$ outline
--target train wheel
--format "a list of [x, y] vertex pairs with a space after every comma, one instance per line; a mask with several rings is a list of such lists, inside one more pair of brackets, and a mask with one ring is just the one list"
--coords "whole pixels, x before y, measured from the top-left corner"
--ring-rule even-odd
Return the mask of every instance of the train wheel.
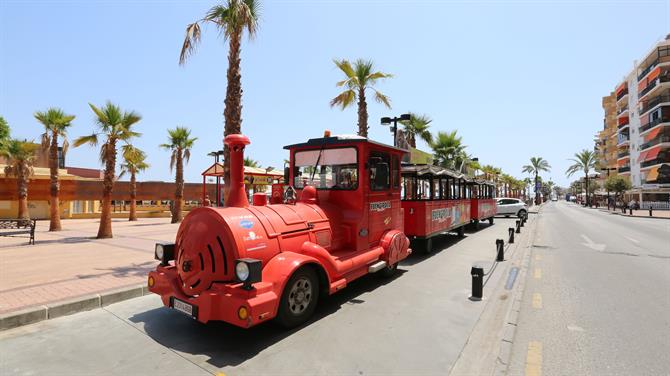
[[426, 254], [428, 254], [432, 253], [432, 247], [433, 245], [432, 238], [428, 238], [428, 239], [423, 240], [424, 246], [424, 253]]
[[458, 237], [464, 237], [464, 226], [462, 226], [458, 228], [458, 233], [457, 231]]
[[490, 217], [492, 218], [489, 218], [489, 224], [492, 225], [494, 224], [494, 217]]
[[471, 224], [471, 228], [476, 231], [479, 229], [479, 224], [480, 222], [477, 218], [475, 221], [474, 219], [472, 223]]
[[282, 326], [289, 328], [297, 326], [308, 320], [315, 310], [318, 299], [319, 290], [318, 285], [318, 279], [314, 270], [308, 267], [303, 267], [294, 273], [289, 280], [284, 289], [280, 303], [277, 319]]
[[398, 265], [398, 263], [396, 263], [392, 265], [387, 265], [384, 269], [380, 270], [377, 274], [384, 278], [388, 278], [392, 276], [396, 273]]

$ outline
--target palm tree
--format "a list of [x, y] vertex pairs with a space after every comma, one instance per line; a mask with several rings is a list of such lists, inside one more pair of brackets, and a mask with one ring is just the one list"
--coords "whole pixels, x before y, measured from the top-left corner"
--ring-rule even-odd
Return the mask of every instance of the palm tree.
[[429, 130], [429, 124], [433, 121], [426, 115], [420, 115], [409, 112], [410, 120], [406, 121], [401, 121], [401, 123], [404, 127], [404, 133], [406, 136], [408, 144], [413, 148], [416, 148], [416, 138], [418, 137], [424, 140], [429, 146], [432, 142], [432, 135]]
[[540, 192], [537, 188], [539, 180], [539, 173], [543, 171], [547, 172], [550, 171], [551, 167], [546, 160], [541, 157], [531, 157], [529, 165], [524, 165], [522, 168], [522, 172], [532, 174], [534, 174], [535, 188], [536, 186], [535, 195], [535, 202], [538, 206], [540, 203]]
[[125, 162], [121, 164], [121, 172], [118, 177], [121, 178], [124, 174], [129, 173], [130, 175], [130, 206], [129, 221], [137, 221], [136, 206], [136, 198], [137, 194], [136, 183], [136, 174], [149, 168], [149, 164], [146, 161], [146, 153], [129, 144], [124, 145], [122, 154]]
[[580, 171], [584, 172], [585, 176], [586, 188], [586, 205], [589, 206], [590, 205], [589, 194], [589, 172], [594, 169], [597, 162], [597, 155], [591, 150], [585, 149], [580, 152], [574, 154], [574, 158], [568, 159], [574, 162], [566, 171], [567, 178], [571, 176], [575, 173]]
[[159, 145], [164, 149], [172, 151], [170, 163], [170, 170], [175, 169], [175, 182], [176, 188], [171, 223], [179, 223], [182, 219], [183, 193], [184, 186], [183, 169], [184, 159], [188, 163], [190, 156], [190, 150], [197, 138], [190, 138], [191, 131], [187, 128], [183, 127], [177, 127], [174, 129], [168, 129], [168, 143]]
[[0, 150], [0, 155], [6, 159], [7, 164], [4, 170], [6, 176], [14, 176], [17, 180], [17, 189], [19, 201], [18, 214], [18, 219], [29, 219], [28, 202], [28, 180], [33, 174], [33, 165], [38, 145], [26, 140], [21, 141], [16, 139], [9, 139], [3, 142], [4, 146]]
[[5, 119], [1, 116], [0, 117], [0, 148], [2, 148], [5, 142], [9, 140], [10, 133], [10, 129], [8, 124]]
[[457, 131], [456, 130], [449, 132], [438, 132], [431, 146], [433, 150], [435, 160], [439, 166], [453, 169], [456, 168], [456, 162], [459, 157], [461, 157], [466, 146], [462, 144], [462, 138], [457, 135]]
[[[226, 0], [224, 4], [214, 6], [206, 13], [205, 17], [187, 26], [185, 39], [181, 50], [179, 62], [182, 66], [188, 57], [194, 53], [195, 49], [201, 38], [201, 30], [200, 25], [204, 23], [213, 23], [219, 31], [219, 35], [229, 42], [227, 80], [224, 114], [225, 123], [224, 128], [224, 137], [230, 134], [241, 133], [242, 92], [240, 62], [241, 43], [243, 32], [246, 30], [250, 39], [254, 37], [258, 28], [258, 20], [260, 13], [259, 0]], [[230, 184], [230, 154], [228, 146], [224, 144], [224, 199], [227, 201]]]
[[368, 118], [367, 105], [365, 93], [366, 89], [371, 89], [375, 92], [374, 96], [376, 101], [383, 104], [390, 109], [391, 107], [389, 98], [376, 89], [374, 87], [378, 80], [392, 77], [392, 75], [378, 71], [374, 71], [374, 63], [370, 60], [359, 59], [355, 61], [353, 65], [346, 59], [339, 60], [335, 59], [334, 63], [345, 75], [345, 79], [336, 83], [337, 87], [345, 87], [347, 89], [331, 100], [330, 107], [338, 106], [343, 110], [353, 104], [355, 100], [358, 100], [358, 135], [364, 137], [368, 138]]
[[261, 166], [261, 164], [259, 162], [252, 159], [248, 157], [245, 157], [243, 161], [243, 166], [258, 168], [262, 167]]
[[102, 209], [99, 228], [97, 238], [112, 238], [111, 209], [111, 201], [115, 178], [115, 172], [117, 152], [117, 143], [122, 142], [128, 144], [131, 139], [135, 137], [139, 137], [141, 134], [132, 130], [134, 124], [141, 120], [141, 116], [133, 111], [122, 111], [120, 107], [108, 101], [103, 108], [99, 108], [94, 105], [89, 103], [89, 105], [95, 115], [95, 122], [99, 131], [87, 136], [82, 136], [75, 140], [74, 146], [78, 147], [84, 144], [88, 144], [92, 146], [97, 146], [100, 137], [104, 137], [105, 139], [101, 146], [100, 153], [100, 160], [105, 166], [103, 185]]
[[68, 146], [67, 135], [67, 129], [71, 126], [75, 116], [66, 114], [59, 108], [50, 108], [43, 112], [35, 112], [34, 118], [44, 126], [45, 131], [42, 135], [41, 147], [45, 152], [48, 148], [48, 156], [50, 172], [50, 222], [49, 231], [61, 231], [61, 224], [59, 203], [58, 146], [59, 145], [58, 138], [60, 135], [63, 139], [62, 153], [63, 157], [67, 151]]

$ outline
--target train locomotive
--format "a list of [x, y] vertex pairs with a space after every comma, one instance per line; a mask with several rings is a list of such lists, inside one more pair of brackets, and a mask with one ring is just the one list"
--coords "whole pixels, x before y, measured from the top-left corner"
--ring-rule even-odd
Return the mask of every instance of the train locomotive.
[[290, 167], [285, 168], [285, 181], [289, 183], [283, 190], [273, 186], [272, 203], [268, 204], [265, 194], [254, 195], [253, 205], [249, 205], [243, 183], [243, 158], [245, 146], [251, 143], [247, 137], [237, 134], [227, 136], [224, 141], [230, 147], [231, 187], [227, 208], [199, 207], [189, 212], [178, 229], [175, 243], [156, 243], [155, 256], [161, 263], [148, 276], [149, 291], [160, 295], [165, 306], [178, 310], [201, 322], [222, 321], [246, 328], [274, 319], [286, 327], [298, 326], [312, 315], [319, 299], [342, 289], [352, 281], [372, 272], [387, 277], [395, 272], [399, 263], [416, 248], [430, 253], [432, 238], [454, 230], [463, 235], [463, 226], [495, 215], [494, 188], [488, 183], [468, 180], [465, 176], [439, 167], [402, 163], [408, 151], [357, 136], [331, 136], [327, 131], [323, 137], [284, 147], [290, 152]]

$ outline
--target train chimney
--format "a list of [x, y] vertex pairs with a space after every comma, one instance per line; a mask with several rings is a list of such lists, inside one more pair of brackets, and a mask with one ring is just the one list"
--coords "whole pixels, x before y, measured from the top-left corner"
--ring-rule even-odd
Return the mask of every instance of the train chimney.
[[240, 207], [248, 207], [248, 202], [245, 191], [243, 171], [244, 149], [246, 145], [250, 144], [249, 138], [241, 134], [232, 134], [225, 137], [224, 142], [230, 148], [230, 179], [231, 181], [230, 192], [225, 206]]

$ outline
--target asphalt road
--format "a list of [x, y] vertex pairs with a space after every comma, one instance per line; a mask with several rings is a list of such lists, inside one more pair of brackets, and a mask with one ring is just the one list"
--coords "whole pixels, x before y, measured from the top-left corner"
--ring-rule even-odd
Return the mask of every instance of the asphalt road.
[[[298, 374], [323, 375], [446, 375], [454, 365], [488, 302], [500, 300], [490, 299], [478, 302], [469, 300], [471, 283], [470, 268], [475, 261], [495, 259], [495, 238], [504, 238], [514, 219], [497, 218], [495, 226], [484, 224], [478, 232], [467, 232], [463, 240], [451, 235], [435, 245], [438, 250], [430, 256], [415, 254], [403, 262], [395, 278], [383, 280], [373, 274], [351, 284], [347, 288], [322, 302], [311, 322], [295, 330], [286, 331], [270, 323], [246, 330], [221, 323], [200, 324], [175, 311], [162, 307], [158, 296], [147, 296], [108, 306], [104, 308], [46, 321], [0, 333], [0, 374], [99, 375], [137, 375], [142, 374], [183, 375], [214, 374], [238, 375], [251, 374], [294, 375]], [[505, 285], [505, 267], [494, 268], [484, 294], [491, 294], [495, 286]]]
[[508, 375], [670, 375], [670, 221], [666, 220], [623, 217], [585, 208], [562, 201], [545, 205], [537, 221], [537, 236], [533, 241], [531, 258]]

